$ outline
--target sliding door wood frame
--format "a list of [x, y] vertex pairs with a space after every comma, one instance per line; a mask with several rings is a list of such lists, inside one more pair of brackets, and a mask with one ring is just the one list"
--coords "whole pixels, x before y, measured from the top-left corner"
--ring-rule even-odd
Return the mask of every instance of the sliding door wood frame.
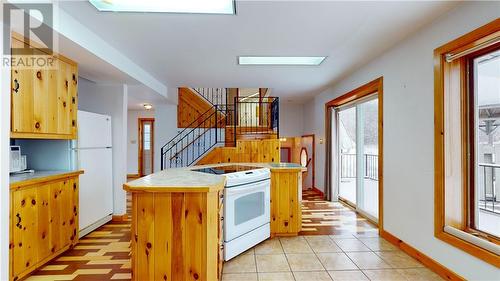
[[151, 142], [151, 170], [154, 171], [154, 125], [155, 119], [153, 118], [138, 118], [138, 173], [139, 177], [140, 177], [144, 176], [143, 165], [143, 142], [142, 127], [142, 123], [146, 122], [150, 122], [152, 123], [151, 130], [151, 134], [150, 138]]
[[[338, 107], [363, 98], [373, 94], [377, 93], [378, 97], [378, 148], [379, 152], [378, 165], [378, 176], [379, 180], [378, 184], [379, 198], [379, 213], [378, 224], [379, 234], [383, 232], [383, 160], [383, 76], [376, 79], [353, 90], [345, 94], [330, 101], [325, 104], [325, 124], [327, 124], [329, 108]], [[332, 136], [325, 136], [330, 138]]]

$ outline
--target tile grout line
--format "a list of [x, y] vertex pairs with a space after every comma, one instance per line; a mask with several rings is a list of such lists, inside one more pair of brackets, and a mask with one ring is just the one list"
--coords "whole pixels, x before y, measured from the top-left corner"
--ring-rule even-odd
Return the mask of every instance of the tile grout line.
[[[349, 256], [346, 251], [339, 246], [335, 240], [333, 240], [329, 235], [329, 237], [341, 250], [347, 257], [358, 269], [368, 280], [371, 280], [368, 276]], [[356, 238], [355, 239], [359, 241], [364, 245], [357, 237], [352, 234], [351, 235]], [[366, 247], [369, 249], [371, 248]]]
[[289, 263], [288, 258], [282, 243], [280, 237], [278, 237], [278, 240], [280, 244], [281, 248], [283, 252], [283, 254], [285, 257], [285, 259], [292, 275], [292, 278], [296, 281], [295, 275], [294, 274]]
[[[327, 271], [325, 266], [324, 266], [316, 252], [311, 245], [310, 245], [308, 240], [305, 237], [303, 238], [311, 249], [314, 255], [318, 260], [321, 265], [331, 279], [333, 280], [333, 279], [328, 272], [328, 269]], [[328, 235], [327, 237], [329, 238]]]

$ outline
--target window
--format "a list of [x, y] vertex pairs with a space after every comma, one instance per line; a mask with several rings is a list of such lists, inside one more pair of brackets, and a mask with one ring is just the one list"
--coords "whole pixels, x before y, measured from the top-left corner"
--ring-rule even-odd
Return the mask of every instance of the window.
[[470, 101], [469, 118], [473, 127], [471, 131], [471, 148], [473, 152], [469, 158], [469, 165], [472, 169], [470, 173], [474, 181], [469, 188], [469, 195], [471, 199], [469, 203], [469, 225], [471, 229], [476, 231], [479, 235], [483, 234], [487, 238], [499, 240], [500, 236], [500, 123], [500, 45], [497, 49], [491, 50], [486, 49], [486, 53], [480, 53], [470, 58], [468, 62], [469, 70], [469, 91]]
[[435, 61], [435, 231], [436, 237], [492, 264], [500, 267], [500, 128], [500, 96], [500, 19], [493, 22], [436, 49], [434, 53]]

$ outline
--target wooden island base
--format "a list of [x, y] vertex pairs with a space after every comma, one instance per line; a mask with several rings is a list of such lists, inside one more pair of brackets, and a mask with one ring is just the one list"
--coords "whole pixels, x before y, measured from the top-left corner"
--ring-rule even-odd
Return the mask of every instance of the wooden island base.
[[[223, 260], [223, 196], [225, 177], [194, 172], [189, 170], [197, 167], [165, 170], [125, 184], [124, 189], [132, 194], [132, 262], [132, 280], [139, 281], [151, 280], [184, 281], [190, 280], [213, 281], [221, 279]], [[301, 168], [271, 168], [271, 236], [296, 236], [301, 229]], [[269, 167], [264, 163], [259, 166]]]
[[220, 220], [222, 206], [219, 201], [221, 191], [213, 192], [197, 192], [193, 193], [183, 192], [132, 192], [132, 280], [219, 280], [222, 268], [218, 261], [223, 259], [221, 250], [222, 242], [222, 232]]

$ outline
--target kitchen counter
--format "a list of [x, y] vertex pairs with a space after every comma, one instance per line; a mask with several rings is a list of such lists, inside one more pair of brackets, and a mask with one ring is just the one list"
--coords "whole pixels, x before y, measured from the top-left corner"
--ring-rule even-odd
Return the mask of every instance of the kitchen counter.
[[59, 170], [52, 170], [50, 171], [35, 171], [34, 173], [30, 173], [14, 174], [10, 175], [10, 189], [15, 189], [24, 186], [36, 184], [43, 182], [50, 181], [61, 178], [70, 177], [84, 173], [84, 170], [73, 170], [69, 171]]
[[138, 179], [124, 184], [124, 190], [129, 191], [174, 192], [210, 192], [223, 189], [225, 182], [225, 176], [220, 175], [208, 174], [192, 171], [193, 169], [208, 168], [214, 168], [227, 165], [239, 165], [250, 166], [258, 168], [268, 168], [272, 171], [304, 171], [306, 169], [297, 164], [291, 163], [223, 163], [219, 164], [201, 165], [188, 167], [167, 169]]
[[223, 225], [229, 222], [222, 215], [226, 198], [223, 191], [226, 181], [226, 176], [191, 171], [195, 169], [212, 168], [228, 165], [239, 165], [271, 169], [270, 192], [270, 236], [296, 236], [301, 229], [302, 224], [301, 205], [302, 173], [305, 169], [299, 165], [287, 163], [274, 164], [260, 163], [225, 163], [168, 169], [127, 183], [122, 187], [132, 195], [132, 218], [131, 231], [133, 239], [131, 245], [132, 281], [151, 280], [188, 280], [209, 281], [220, 280], [223, 263]]

